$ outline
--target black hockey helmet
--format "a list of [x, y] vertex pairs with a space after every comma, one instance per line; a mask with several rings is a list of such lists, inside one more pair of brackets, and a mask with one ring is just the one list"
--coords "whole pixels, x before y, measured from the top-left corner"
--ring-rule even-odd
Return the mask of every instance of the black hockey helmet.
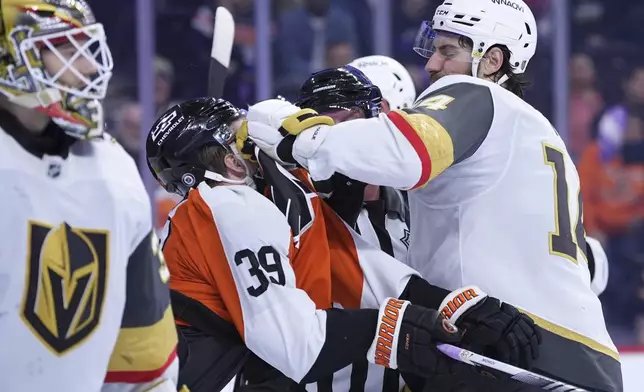
[[357, 107], [362, 110], [366, 118], [375, 117], [380, 111], [380, 104], [382, 100], [382, 95], [379, 88], [372, 83], [363, 72], [352, 66], [346, 66], [326, 69], [313, 74], [302, 84], [296, 105], [302, 108], [311, 108], [320, 113], [338, 110], [350, 110]]
[[232, 152], [230, 145], [235, 141], [235, 132], [229, 125], [234, 121], [242, 117], [242, 113], [230, 103], [222, 99], [206, 97], [187, 101], [174, 106], [165, 112], [153, 125], [147, 139], [146, 150], [148, 166], [154, 176], [166, 191], [184, 196], [206, 178], [221, 181], [221, 174], [210, 172], [199, 159], [199, 152], [205, 147], [211, 145], [218, 145]]

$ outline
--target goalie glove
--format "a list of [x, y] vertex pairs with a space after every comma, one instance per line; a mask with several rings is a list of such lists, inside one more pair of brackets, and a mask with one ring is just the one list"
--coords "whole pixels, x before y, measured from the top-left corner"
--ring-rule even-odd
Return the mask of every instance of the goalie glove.
[[530, 317], [520, 312], [513, 306], [488, 295], [476, 286], [468, 286], [451, 292], [443, 301], [439, 308], [442, 316], [456, 325], [463, 330], [463, 346], [509, 364], [529, 369], [532, 361], [538, 357], [541, 340], [540, 332]]
[[452, 323], [445, 319], [435, 310], [412, 305], [407, 301], [391, 298], [386, 298], [379, 310], [376, 335], [367, 353], [367, 358], [369, 362], [389, 368], [422, 376], [449, 373], [451, 360], [436, 349], [436, 344], [441, 342], [455, 344], [460, 342], [462, 334]]
[[250, 107], [247, 114], [246, 133], [237, 133], [237, 145], [243, 145], [248, 138], [272, 158], [283, 164], [296, 164], [292, 154], [293, 144], [297, 135], [307, 129], [322, 125], [334, 125], [333, 120], [327, 116], [321, 116], [311, 109], [302, 109], [284, 100], [278, 99], [273, 99], [260, 102]]

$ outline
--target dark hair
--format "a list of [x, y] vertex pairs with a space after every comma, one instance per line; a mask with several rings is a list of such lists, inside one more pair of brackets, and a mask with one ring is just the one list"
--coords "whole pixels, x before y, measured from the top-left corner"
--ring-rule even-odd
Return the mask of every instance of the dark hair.
[[[503, 83], [503, 87], [510, 91], [521, 98], [524, 98], [524, 90], [531, 84], [524, 74], [515, 74], [514, 71], [515, 67], [510, 63], [511, 52], [507, 46], [503, 45], [493, 45], [488, 51], [493, 48], [499, 48], [503, 55], [503, 61], [500, 69], [490, 76], [494, 81], [498, 81], [504, 74], [509, 78]], [[473, 45], [473, 41], [469, 37], [461, 36], [459, 38], [459, 45], [472, 51]]]

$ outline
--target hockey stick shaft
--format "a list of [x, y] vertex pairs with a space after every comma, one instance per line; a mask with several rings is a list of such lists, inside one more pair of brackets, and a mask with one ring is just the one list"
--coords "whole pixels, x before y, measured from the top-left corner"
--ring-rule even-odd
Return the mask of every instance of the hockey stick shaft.
[[440, 344], [436, 347], [446, 355], [455, 360], [474, 366], [498, 371], [507, 374], [510, 378], [521, 382], [527, 384], [539, 387], [543, 390], [557, 392], [589, 392], [589, 391], [525, 370], [472, 352], [449, 344]]
[[221, 98], [223, 94], [225, 82], [227, 77], [231, 59], [235, 30], [235, 23], [232, 14], [225, 8], [220, 6], [216, 9], [212, 44], [208, 78], [208, 95], [212, 97]]

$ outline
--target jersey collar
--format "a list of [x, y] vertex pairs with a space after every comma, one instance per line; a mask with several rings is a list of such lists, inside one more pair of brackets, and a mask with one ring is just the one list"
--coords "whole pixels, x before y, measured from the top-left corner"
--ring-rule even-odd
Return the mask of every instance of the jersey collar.
[[21, 122], [14, 116], [4, 110], [0, 110], [0, 128], [15, 140], [28, 152], [36, 157], [41, 158], [45, 155], [54, 156], [67, 157], [69, 153], [69, 149], [76, 140], [65, 133], [61, 128], [51, 121], [48, 124], [42, 134], [35, 134], [27, 130]]

